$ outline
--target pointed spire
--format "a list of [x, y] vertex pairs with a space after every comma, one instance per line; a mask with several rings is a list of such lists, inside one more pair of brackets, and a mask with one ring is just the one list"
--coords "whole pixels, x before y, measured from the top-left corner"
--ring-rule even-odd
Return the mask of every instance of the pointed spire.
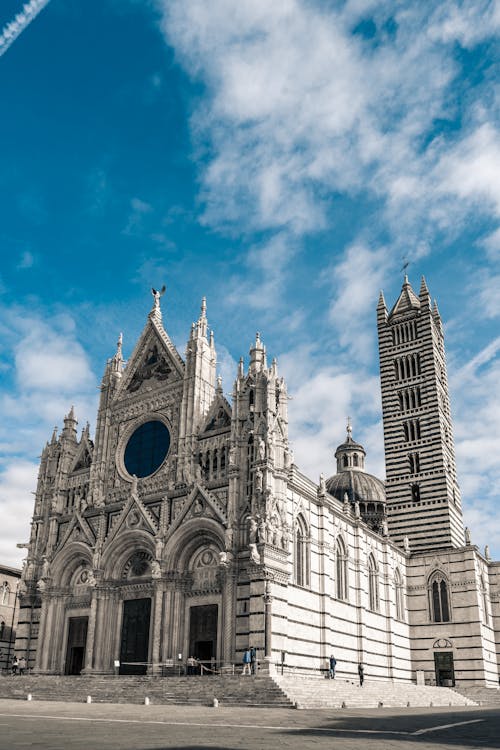
[[388, 311], [383, 292], [381, 289], [379, 296], [379, 300], [377, 306], [377, 316], [378, 324], [380, 325], [382, 321], [386, 322], [388, 315]]
[[419, 295], [420, 303], [424, 306], [430, 307], [431, 299], [429, 291], [426, 282], [424, 275], [421, 278], [421, 283]]
[[213, 330], [210, 331], [210, 335], [209, 344], [211, 349], [214, 349], [215, 346], [214, 341], [214, 334]]
[[57, 436], [58, 428], [59, 427], [55, 426], [52, 435], [51, 440], [51, 444], [55, 444], [57, 441]]
[[74, 407], [72, 404], [70, 411], [64, 419], [64, 427], [61, 436], [64, 439], [69, 439], [76, 442], [77, 438], [77, 434], [76, 427], [78, 423], [75, 414]]
[[349, 415], [347, 418], [347, 425], [346, 429], [347, 435], [347, 439], [352, 439], [352, 430], [351, 419]]
[[256, 334], [255, 344], [250, 348], [250, 357], [249, 370], [253, 372], [261, 371], [265, 366], [265, 348], [261, 339], [259, 331]]
[[[419, 310], [421, 306], [421, 302], [415, 293], [408, 279], [408, 276], [405, 274], [401, 292], [396, 302], [388, 316], [389, 319], [400, 315], [405, 316], [409, 313]], [[379, 307], [377, 309], [379, 316], [383, 309]]]
[[244, 361], [242, 355], [239, 360], [238, 367], [238, 376], [239, 378], [243, 378], [244, 376]]

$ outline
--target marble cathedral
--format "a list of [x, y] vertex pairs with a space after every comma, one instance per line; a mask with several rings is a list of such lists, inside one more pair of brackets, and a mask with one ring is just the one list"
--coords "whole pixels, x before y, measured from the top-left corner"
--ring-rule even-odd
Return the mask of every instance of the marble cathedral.
[[418, 296], [405, 278], [400, 296], [390, 311], [381, 294], [377, 310], [387, 480], [382, 481], [364, 471], [365, 452], [348, 427], [346, 439], [336, 450], [336, 474], [316, 483], [298, 470], [288, 443], [287, 388], [274, 359], [270, 365], [258, 333], [246, 366], [240, 359], [230, 404], [216, 375], [216, 352], [203, 301], [199, 318], [192, 326], [183, 360], [163, 327], [158, 291], [139, 341], [125, 367], [121, 339], [104, 372], [94, 440], [86, 426], [79, 439], [73, 408], [59, 436], [56, 431], [42, 453], [27, 559], [23, 568], [16, 650], [41, 674], [166, 673], [193, 656], [214, 669], [240, 665], [244, 649], [255, 646], [261, 669], [271, 672], [282, 662], [304, 672], [325, 669], [328, 655], [334, 651], [340, 677], [354, 676], [360, 660], [369, 679], [420, 680], [444, 685], [499, 684], [500, 565], [473, 545], [463, 521], [455, 463], [442, 324], [423, 279]]

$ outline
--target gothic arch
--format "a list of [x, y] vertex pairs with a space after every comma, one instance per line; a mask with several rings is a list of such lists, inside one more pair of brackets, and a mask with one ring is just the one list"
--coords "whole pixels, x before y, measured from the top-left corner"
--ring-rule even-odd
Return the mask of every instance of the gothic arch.
[[405, 618], [404, 584], [402, 575], [399, 569], [400, 568], [396, 568], [394, 576], [394, 593], [395, 597], [396, 617], [399, 620], [404, 620]]
[[155, 553], [154, 544], [154, 540], [151, 534], [141, 529], [124, 531], [117, 536], [104, 550], [102, 556], [100, 565], [104, 572], [104, 578], [109, 579], [120, 580], [124, 572], [126, 566], [133, 554], [143, 551], [148, 554], [153, 558]]
[[335, 544], [335, 595], [338, 600], [348, 600], [348, 555], [347, 548], [342, 535], [338, 535]]
[[310, 548], [309, 527], [303, 514], [299, 513], [295, 519], [294, 530], [294, 582], [298, 585], [305, 587], [310, 586]]
[[368, 558], [368, 585], [369, 605], [369, 609], [373, 611], [378, 611], [380, 605], [379, 582], [379, 571], [376, 559], [373, 553], [371, 552]]
[[224, 539], [224, 530], [220, 524], [211, 518], [203, 518], [191, 519], [178, 528], [166, 544], [164, 555], [168, 570], [187, 570], [192, 557], [199, 548], [205, 545], [212, 545], [220, 551], [224, 550], [225, 546]]
[[50, 574], [52, 578], [52, 584], [57, 587], [65, 587], [69, 586], [77, 570], [86, 566], [89, 568], [92, 566], [92, 558], [89, 546], [81, 542], [73, 542], [66, 546], [55, 556], [50, 565]]

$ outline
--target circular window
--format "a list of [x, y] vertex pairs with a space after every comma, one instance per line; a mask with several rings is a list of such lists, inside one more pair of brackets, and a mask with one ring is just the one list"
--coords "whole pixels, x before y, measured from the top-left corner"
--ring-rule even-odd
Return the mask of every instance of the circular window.
[[124, 454], [124, 464], [129, 475], [136, 475], [139, 479], [153, 474], [161, 466], [168, 453], [170, 442], [170, 432], [164, 423], [158, 420], [151, 420], [139, 426], [133, 433], [127, 443]]

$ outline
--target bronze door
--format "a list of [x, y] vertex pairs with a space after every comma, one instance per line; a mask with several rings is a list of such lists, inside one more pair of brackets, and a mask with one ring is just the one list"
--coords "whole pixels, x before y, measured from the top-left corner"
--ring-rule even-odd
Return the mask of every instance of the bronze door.
[[123, 613], [120, 658], [120, 674], [147, 674], [151, 604], [151, 598], [127, 600], [123, 601]]
[[73, 617], [69, 619], [67, 647], [65, 670], [65, 674], [70, 675], [79, 675], [84, 666], [87, 632], [88, 617]]
[[440, 686], [451, 687], [455, 685], [454, 669], [453, 652], [438, 652], [434, 654], [436, 679], [436, 685]]

